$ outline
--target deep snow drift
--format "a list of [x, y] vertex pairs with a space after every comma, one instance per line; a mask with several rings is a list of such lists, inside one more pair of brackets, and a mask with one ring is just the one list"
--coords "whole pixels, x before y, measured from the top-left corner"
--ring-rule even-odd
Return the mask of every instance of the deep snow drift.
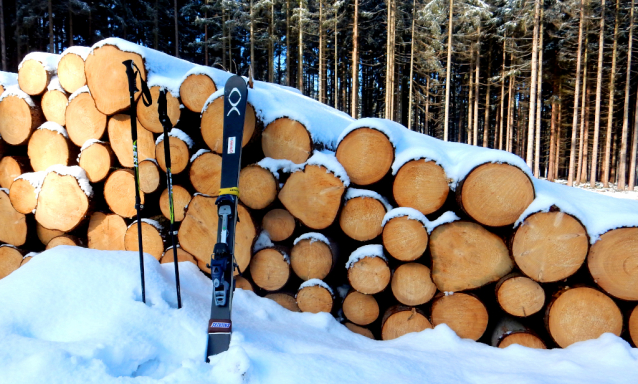
[[328, 314], [291, 313], [272, 301], [241, 290], [236, 291], [233, 310], [234, 332], [230, 350], [214, 359], [212, 364], [203, 363], [212, 283], [191, 262], [180, 263], [183, 308], [177, 311], [172, 265], [161, 265], [150, 255], [145, 258], [148, 305], [141, 302], [137, 253], [98, 251], [75, 247], [61, 246], [37, 255], [26, 265], [0, 281], [0, 383], [240, 383], [385, 383], [635, 383], [638, 376], [638, 349], [632, 349], [622, 339], [606, 334], [595, 340], [575, 344], [564, 350], [534, 350], [515, 345], [501, 350], [468, 340], [461, 340], [445, 325], [390, 341], [374, 341], [352, 333]]

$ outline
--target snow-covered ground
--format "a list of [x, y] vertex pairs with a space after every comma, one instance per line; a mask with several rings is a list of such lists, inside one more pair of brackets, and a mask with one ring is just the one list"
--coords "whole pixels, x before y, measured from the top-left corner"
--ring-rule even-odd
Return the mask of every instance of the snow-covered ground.
[[416, 334], [409, 334], [392, 341], [374, 341], [350, 332], [329, 314], [290, 313], [272, 301], [241, 290], [236, 291], [233, 310], [234, 332], [230, 350], [216, 357], [211, 365], [204, 363], [207, 324], [210, 302], [211, 282], [192, 263], [180, 263], [183, 309], [177, 310], [172, 264], [160, 265], [152, 256], [145, 257], [147, 306], [141, 302], [138, 259], [136, 252], [111, 252], [61, 246], [35, 256], [28, 264], [0, 281], [0, 383], [101, 383], [274, 383], [278, 384], [351, 383], [635, 383], [638, 376], [638, 352], [620, 338], [606, 334], [595, 340], [575, 344], [564, 350], [534, 350], [515, 345], [502, 350], [459, 338], [445, 325]]
[[[574, 184], [574, 187], [582, 189], [604, 195], [623, 199], [638, 200], [638, 189], [633, 191], [620, 191], [616, 190], [616, 184], [610, 183], [608, 188], [603, 187], [602, 183], [597, 182], [594, 189], [590, 185], [590, 183], [586, 183]], [[567, 180], [560, 179], [555, 181], [557, 184], [567, 185]]]

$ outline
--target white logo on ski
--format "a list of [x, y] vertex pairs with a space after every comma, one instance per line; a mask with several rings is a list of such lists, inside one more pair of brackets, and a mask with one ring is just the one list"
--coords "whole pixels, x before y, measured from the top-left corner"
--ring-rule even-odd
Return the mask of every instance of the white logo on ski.
[[[242, 99], [240, 91], [236, 88], [233, 88], [228, 97], [229, 103], [230, 103], [232, 107], [229, 111], [227, 115], [228, 117], [233, 111], [233, 110], [237, 112], [237, 114], [241, 116], [241, 114], [237, 108], [237, 106], [241, 100]], [[235, 102], [232, 101], [231, 97], [235, 92], [239, 95], [239, 99]]]

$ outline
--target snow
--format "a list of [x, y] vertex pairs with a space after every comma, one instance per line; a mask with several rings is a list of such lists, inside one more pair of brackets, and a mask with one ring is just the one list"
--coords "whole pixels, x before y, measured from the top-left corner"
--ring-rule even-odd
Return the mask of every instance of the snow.
[[[0, 244], [0, 248], [3, 247], [9, 247], [14, 249], [18, 249], [17, 247], [10, 244]], [[7, 190], [4, 188], [0, 188], [0, 192], [1, 191]]]
[[253, 247], [253, 253], [259, 252], [261, 250], [274, 247], [274, 245], [271, 240], [269, 233], [265, 230], [262, 230], [258, 237], [257, 238]]
[[448, 211], [442, 214], [436, 220], [432, 221], [428, 220], [427, 217], [417, 210], [409, 207], [399, 207], [401, 208], [396, 208], [388, 212], [384, 217], [381, 225], [384, 226], [391, 220], [397, 217], [407, 217], [412, 220], [416, 220], [422, 223], [428, 234], [429, 234], [437, 227], [444, 224], [459, 220], [461, 220], [454, 212]]
[[358, 248], [353, 252], [351, 254], [346, 264], [346, 269], [348, 269], [354, 264], [360, 260], [366, 257], [379, 257], [387, 262], [387, 259], [384, 254], [382, 245], [370, 244]]
[[279, 179], [279, 171], [286, 173], [291, 173], [302, 169], [303, 164], [296, 164], [290, 160], [284, 159], [275, 159], [267, 157], [257, 163], [257, 165], [269, 171], [274, 175], [276, 179]]
[[61, 53], [61, 58], [68, 54], [74, 54], [80, 57], [85, 61], [91, 51], [91, 47], [77, 46], [73, 46], [64, 50], [62, 54]]
[[[151, 219], [143, 218], [141, 220], [142, 222], [150, 225], [156, 228], [160, 234], [162, 234], [164, 229], [164, 227], [156, 221]], [[129, 228], [134, 225], [139, 221], [136, 220], [132, 222], [127, 228]]]
[[179, 265], [183, 309], [177, 309], [173, 265], [160, 263], [148, 254], [144, 256], [147, 304], [141, 303], [138, 252], [98, 251], [75, 247], [60, 246], [43, 253], [0, 281], [0, 336], [0, 382], [21, 384], [41, 383], [44, 377], [50, 383], [83, 384], [89, 382], [105, 384], [126, 383], [162, 384], [184, 383], [245, 384], [268, 383], [436, 383], [471, 383], [478, 384], [502, 382], [537, 384], [633, 383], [638, 375], [638, 351], [616, 336], [605, 334], [598, 339], [577, 343], [565, 349], [537, 350], [514, 345], [503, 350], [458, 337], [445, 325], [388, 341], [374, 341], [349, 331], [329, 314], [294, 313], [249, 291], [236, 290], [233, 304], [233, 333], [230, 350], [213, 358], [210, 364], [204, 363], [212, 286], [211, 282], [192, 262]]
[[29, 257], [34, 257], [40, 254], [42, 252], [31, 252], [27, 253], [27, 254], [23, 256], [23, 259]]
[[300, 292], [303, 288], [315, 286], [319, 286], [326, 289], [331, 295], [334, 299], [334, 293], [331, 287], [323, 281], [319, 279], [315, 278], [308, 280], [301, 284], [298, 290]]
[[312, 243], [316, 241], [322, 242], [330, 246], [330, 242], [327, 237], [320, 233], [314, 232], [310, 232], [304, 234], [300, 236], [294, 240], [293, 245], [297, 245], [300, 241], [307, 239], [310, 239], [310, 243]]
[[1, 85], [5, 88], [6, 88], [13, 85], [17, 85], [18, 83], [18, 74], [9, 72], [0, 71], [0, 85]]
[[[390, 122], [384, 119], [372, 118], [363, 118], [353, 122], [342, 131], [337, 141], [337, 145], [350, 133], [355, 130], [361, 128], [368, 128], [380, 131], [387, 136], [392, 145], [396, 148], [401, 138], [400, 133], [402, 132], [393, 124], [387, 124]], [[404, 127], [399, 125], [402, 129]]]
[[68, 167], [60, 164], [57, 164], [50, 167], [45, 171], [47, 174], [51, 172], [55, 172], [61, 176], [65, 176], [67, 175], [72, 176], [77, 179], [79, 185], [82, 190], [89, 198], [93, 196], [93, 190], [91, 186], [85, 171], [81, 167], [77, 166], [72, 166]]
[[10, 191], [8, 190], [10, 189], [4, 188], [0, 188], [0, 192], [3, 192], [7, 194], [8, 196]]
[[328, 151], [327, 153], [322, 152], [318, 151], [314, 151], [313, 155], [303, 165], [311, 165], [322, 166], [326, 168], [328, 172], [333, 173], [337, 177], [343, 182], [344, 186], [348, 187], [350, 183], [350, 180], [347, 173], [343, 167], [336, 158], [333, 152]]
[[46, 176], [48, 172], [46, 170], [44, 171], [24, 173], [13, 180], [15, 181], [21, 179], [26, 180], [34, 188], [34, 192], [36, 201], [37, 201], [43, 183]]
[[82, 146], [78, 155], [77, 159], [77, 163], [79, 164], [83, 151], [85, 150], [94, 144], [99, 143], [104, 143], [106, 142], [95, 139], [88, 139]]
[[429, 234], [437, 227], [441, 225], [453, 222], [459, 220], [461, 220], [455, 213], [451, 211], [446, 211], [448, 212], [443, 213], [440, 217], [433, 221], [429, 223], [426, 227], [428, 234]]
[[382, 196], [378, 193], [374, 191], [361, 189], [352, 188], [348, 188], [344, 197], [345, 201], [355, 198], [359, 197], [370, 198], [377, 200], [383, 204], [387, 212], [391, 211], [392, 207], [387, 200], [387, 199]]
[[21, 90], [17, 84], [6, 87], [4, 92], [0, 96], [0, 102], [5, 98], [11, 96], [17, 97], [24, 100], [31, 108], [35, 108], [36, 105], [28, 94]]
[[27, 54], [19, 64], [18, 69], [20, 70], [25, 62], [29, 60], [34, 60], [40, 62], [45, 70], [49, 72], [57, 73], [57, 68], [61, 55], [57, 54], [48, 53], [42, 52], [32, 52]]
[[66, 92], [60, 84], [58, 76], [57, 75], [52, 77], [47, 87], [47, 91], [58, 91], [64, 93], [62, 94], [66, 94]]
[[209, 96], [204, 105], [201, 112], [200, 116], [201, 118], [208, 108], [215, 100], [224, 95], [224, 90], [225, 89], [221, 88]]
[[148, 87], [159, 86], [166, 89], [175, 97], [179, 98], [179, 89], [184, 75], [197, 66], [189, 62], [161, 52], [135, 44], [119, 38], [107, 38], [93, 45], [89, 54], [93, 54], [96, 49], [106, 45], [111, 45], [116, 47], [122, 51], [135, 53], [140, 55], [143, 58], [146, 71], [146, 76]]
[[90, 95], [90, 91], [87, 85], [85, 85], [77, 90], [72, 94], [68, 97], [67, 107], [73, 99], [83, 93], [89, 93]]
[[205, 149], [200, 149], [191, 157], [190, 162], [192, 163], [199, 157], [205, 153], [210, 152], [212, 151]]
[[47, 121], [37, 128], [39, 130], [46, 129], [60, 134], [66, 138], [68, 138], [68, 134], [65, 128], [57, 123], [51, 121]]
[[[168, 133], [169, 138], [170, 137], [174, 137], [182, 141], [187, 145], [189, 149], [193, 147], [194, 143], [192, 139], [186, 133], [181, 130], [177, 128], [172, 128]], [[164, 134], [160, 134], [156, 140], [155, 143], [156, 146], [164, 140]]]

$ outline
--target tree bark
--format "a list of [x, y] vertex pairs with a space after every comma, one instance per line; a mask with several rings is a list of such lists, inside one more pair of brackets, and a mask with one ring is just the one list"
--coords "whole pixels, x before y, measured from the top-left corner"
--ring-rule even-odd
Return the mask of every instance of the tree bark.
[[478, 37], [476, 47], [476, 54], [474, 84], [475, 89], [474, 102], [474, 110], [473, 133], [473, 145], [478, 146], [478, 139], [479, 117], [479, 100], [480, 90], [479, 86], [480, 72], [480, 26], [477, 33]]
[[453, 0], [449, 0], [449, 15], [448, 36], [447, 59], [446, 80], [445, 89], [446, 87], [445, 105], [444, 128], [444, 133], [443, 140], [448, 142], [449, 124], [450, 91], [451, 73], [452, 43], [453, 15]]
[[[513, 87], [515, 79], [514, 75], [510, 75], [509, 78], [508, 103], [507, 111], [506, 142], [506, 150], [513, 153], [513, 134], [512, 130], [513, 108]], [[510, 55], [510, 67], [513, 63], [513, 52]]]
[[[412, 122], [413, 110], [413, 94], [414, 72], [414, 48], [415, 44], [414, 35], [415, 27], [416, 5], [416, 0], [413, 0], [412, 22], [411, 33], [411, 50], [410, 57], [409, 92], [408, 97], [409, 101], [408, 112], [408, 122], [407, 129], [413, 130]], [[429, 92], [429, 74], [428, 76], [428, 85], [426, 85], [426, 93]], [[426, 126], [427, 124], [427, 115], [426, 117]]]
[[291, 55], [290, 38], [291, 40], [290, 25], [290, 0], [286, 0], [286, 78], [288, 86], [292, 86], [291, 77], [291, 63], [292, 65]]
[[582, 172], [579, 179], [583, 182], [586, 182], [588, 173], [587, 174], [588, 154], [589, 146], [588, 141], [589, 137], [590, 115], [590, 103], [589, 105], [590, 97], [590, 89], [588, 86], [585, 92], [586, 92], [586, 102], [583, 115], [584, 125], [582, 144], [582, 161], [583, 165]]
[[[583, 162], [586, 161], [586, 156], [583, 155], [587, 148], [586, 139], [584, 131], [586, 118], [588, 119], [588, 114], [586, 117], [586, 109], [588, 106], [589, 99], [588, 76], [588, 36], [586, 32], [585, 42], [584, 65], [583, 72], [582, 97], [580, 123], [580, 134], [578, 156], [578, 162], [575, 180], [576, 184], [580, 184], [581, 180], [585, 180], [588, 178], [583, 175]], [[587, 165], [585, 165], [585, 169], [587, 169]]]
[[576, 139], [578, 123], [578, 108], [580, 85], [581, 61], [583, 31], [584, 15], [584, 0], [581, 0], [580, 5], [580, 12], [579, 33], [576, 76], [574, 99], [574, 106], [572, 128], [571, 144], [568, 177], [568, 186], [573, 186], [574, 176], [574, 170], [576, 150]]
[[338, 69], [339, 65], [338, 52], [338, 17], [337, 10], [335, 10], [335, 21], [334, 40], [335, 40], [334, 57], [334, 108], [339, 110], [339, 88], [338, 84], [339, 80], [339, 73]]
[[535, 122], [537, 91], [538, 63], [538, 44], [540, 12], [540, 0], [535, 0], [535, 11], [533, 37], [532, 47], [530, 93], [529, 106], [528, 129], [527, 139], [526, 160], [527, 165], [531, 168], [533, 168], [533, 148], [534, 140]]
[[305, 0], [300, 0], [299, 5], [298, 35], [298, 70], [297, 68], [298, 82], [297, 87], [302, 93], [304, 92], [303, 83], [303, 74], [304, 76], [303, 69], [303, 24], [302, 20], [303, 16], [303, 1]]
[[49, 37], [49, 50], [48, 48], [49, 53], [55, 53], [55, 46], [54, 42], [53, 25], [52, 4], [52, 0], [48, 0], [48, 15]]
[[256, 76], [255, 71], [254, 63], [256, 59], [254, 51], [254, 22], [255, 24], [254, 15], [254, 11], [253, 0], [250, 0], [250, 59], [249, 76], [251, 79]]
[[600, 117], [602, 93], [602, 78], [604, 43], [605, 8], [605, 0], [602, 0], [601, 5], [601, 15], [599, 29], [599, 41], [598, 48], [599, 52], [598, 57], [598, 66], [596, 92], [596, 98], [594, 124], [594, 133], [592, 145], [592, 151], [590, 181], [590, 186], [594, 189], [597, 178], [598, 154], [600, 123]]
[[270, 20], [268, 42], [268, 53], [269, 57], [268, 64], [268, 71], [269, 77], [268, 81], [271, 83], [274, 83], [274, 45], [275, 33], [274, 20], [275, 14], [274, 5], [275, 1], [271, 2], [270, 15]]
[[473, 142], [472, 128], [474, 121], [474, 94], [473, 96], [474, 88], [473, 86], [474, 82], [474, 72], [471, 67], [474, 60], [474, 52], [472, 49], [469, 67], [470, 77], [469, 75], [468, 92], [468, 122], [466, 130], [467, 140], [467, 144], [471, 145], [475, 144]]
[[319, 102], [324, 103], [325, 101], [325, 81], [326, 77], [324, 59], [324, 32], [323, 5], [323, 1], [321, 0], [319, 2], [319, 59], [319, 98], [318, 96]]
[[2, 58], [2, 71], [7, 71], [7, 62], [6, 51], [5, 30], [4, 15], [3, 0], [0, 0], [0, 46]]
[[387, 0], [387, 32], [386, 55], [386, 76], [385, 99], [385, 119], [394, 120], [394, 115], [395, 77], [395, 46], [396, 4], [396, 0]]
[[630, 91], [631, 69], [633, 37], [634, 17], [634, 8], [635, 0], [632, 0], [630, 10], [630, 23], [628, 40], [627, 63], [626, 75], [624, 108], [623, 117], [623, 122], [619, 160], [619, 168], [617, 189], [623, 191], [626, 189], [626, 174], [627, 142], [628, 138], [627, 137], [629, 125]]
[[[541, 125], [542, 103], [542, 91], [543, 69], [543, 10], [541, 7], [539, 28], [539, 34], [538, 41], [539, 39], [538, 56], [537, 95], [538, 99], [536, 105], [536, 124], [534, 168], [534, 176], [538, 178], [540, 175], [540, 169]], [[541, 0], [541, 6], [545, 3]]]
[[174, 24], [175, 38], [174, 42], [175, 48], [175, 57], [179, 57], [179, 44], [178, 25], [177, 4], [177, 0], [174, 0]]
[[351, 109], [351, 116], [356, 119], [358, 116], [358, 75], [359, 63], [358, 40], [358, 4], [359, 4], [358, 0], [355, 0], [355, 9], [353, 27], [353, 40], [352, 63], [352, 86]]
[[556, 159], [557, 155], [556, 146], [557, 138], [556, 140], [557, 121], [556, 123], [558, 105], [557, 100], [559, 96], [557, 93], [558, 83], [560, 79], [556, 74], [556, 69], [554, 72], [553, 87], [553, 91], [551, 108], [552, 110], [551, 114], [550, 129], [550, 144], [549, 149], [548, 170], [547, 181], [553, 181], [556, 177]]
[[607, 122], [607, 127], [605, 147], [605, 155], [603, 165], [603, 174], [602, 181], [604, 189], [609, 187], [611, 147], [612, 141], [612, 129], [614, 117], [614, 97], [615, 85], [617, 53], [618, 28], [619, 6], [619, 0], [617, 0], [616, 4], [615, 21], [612, 60], [612, 66], [610, 75], [609, 92], [609, 98]]
[[490, 51], [488, 62], [488, 71], [486, 77], [486, 88], [485, 109], [485, 113], [483, 127], [483, 147], [487, 148], [489, 140], [489, 131], [490, 123], [489, 119], [490, 113], [489, 115], [490, 109], [490, 91], [491, 61], [491, 49]]

